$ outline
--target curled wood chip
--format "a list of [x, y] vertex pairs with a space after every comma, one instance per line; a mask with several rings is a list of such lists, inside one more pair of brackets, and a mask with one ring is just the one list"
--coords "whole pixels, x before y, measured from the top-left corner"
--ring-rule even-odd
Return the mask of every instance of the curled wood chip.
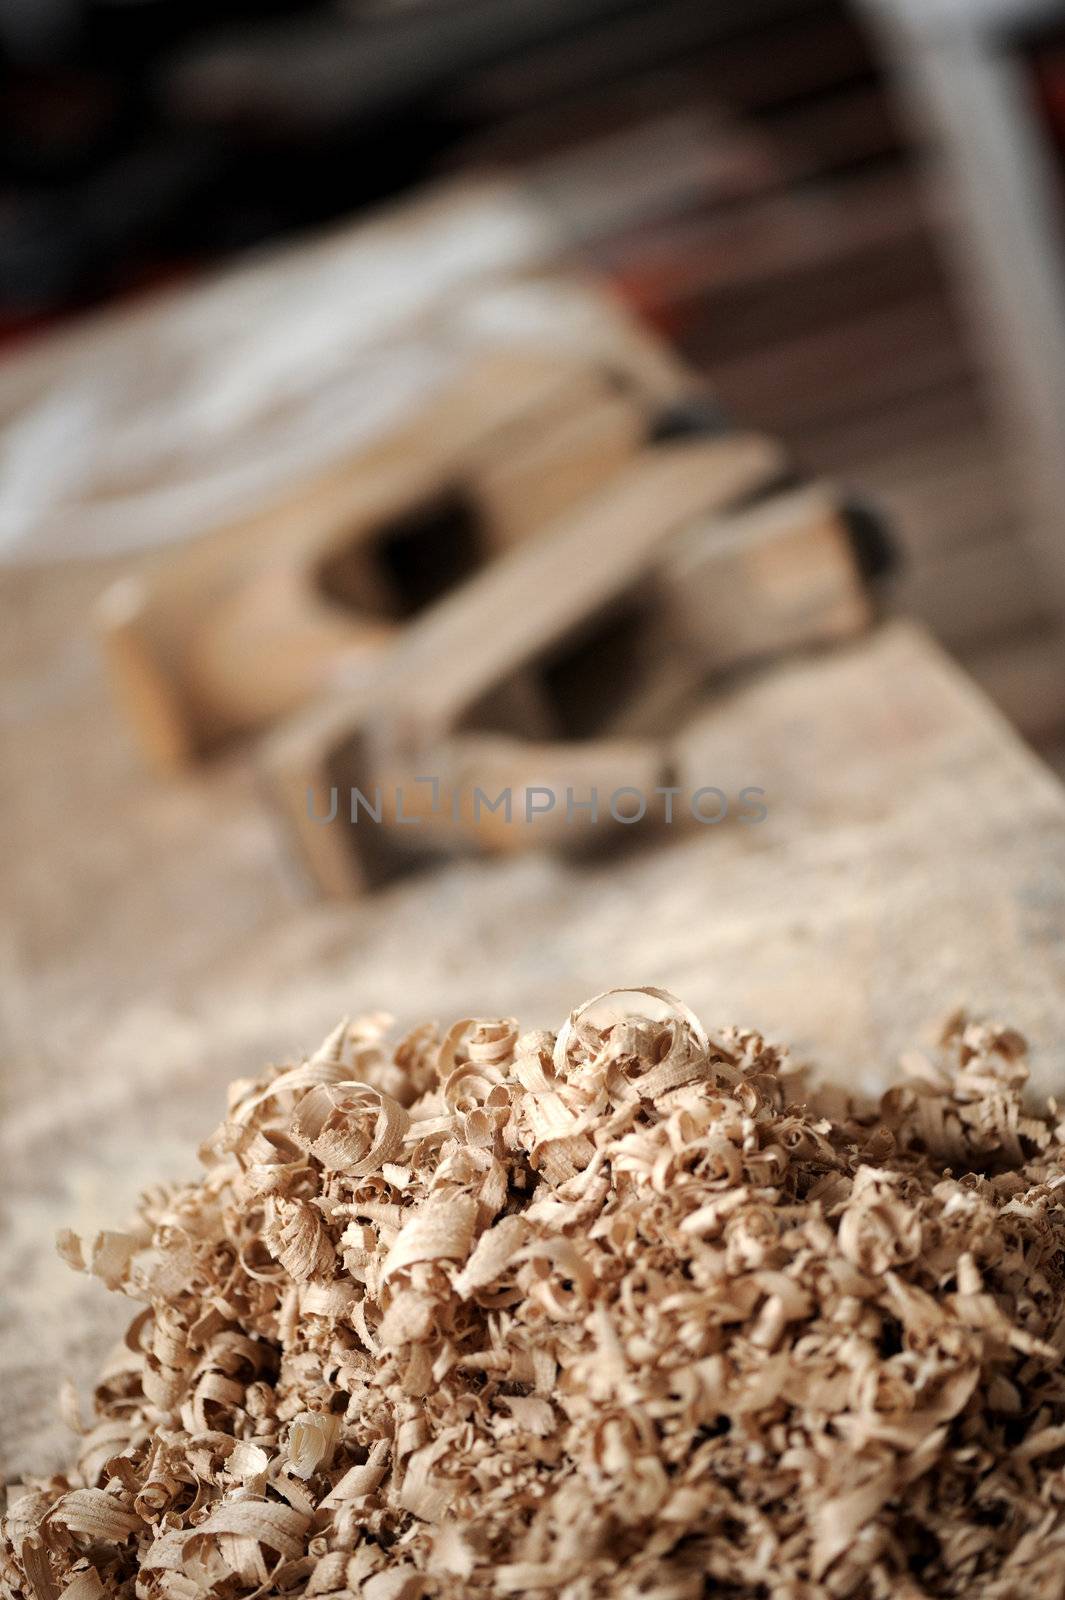
[[101, 1600], [106, 1591], [98, 1572], [91, 1566], [86, 1566], [83, 1570], [77, 1571], [63, 1590], [58, 1600]]
[[89, 1272], [103, 1280], [109, 1289], [120, 1288], [136, 1249], [136, 1240], [129, 1233], [105, 1232], [98, 1233], [92, 1244], [89, 1261]]
[[84, 1488], [62, 1495], [50, 1512], [51, 1521], [61, 1524], [72, 1533], [86, 1534], [95, 1539], [122, 1539], [139, 1529], [142, 1519], [113, 1495], [102, 1489]]
[[467, 1255], [472, 1241], [477, 1209], [475, 1198], [469, 1194], [438, 1192], [429, 1196], [420, 1211], [405, 1222], [382, 1265], [381, 1276], [386, 1280], [414, 1264], [443, 1260], [463, 1261]]
[[59, 1254], [66, 1263], [74, 1270], [84, 1272], [86, 1268], [81, 1240], [72, 1230], [65, 1228], [57, 1231], [56, 1238], [56, 1247]]
[[331, 1462], [340, 1426], [340, 1417], [330, 1413], [323, 1414], [307, 1413], [294, 1420], [290, 1427], [288, 1446], [289, 1455], [288, 1470], [305, 1481]]
[[98, 1379], [91, 1418], [64, 1408], [79, 1430], [77, 1463], [68, 1474], [11, 1491], [0, 1551], [0, 1588], [16, 1600], [257, 1600], [290, 1595], [406, 1600], [526, 1595], [575, 1599], [867, 1600], [1061, 1600], [1065, 1553], [1065, 1125], [1053, 1104], [1040, 1116], [1024, 1105], [1025, 1045], [1011, 1030], [952, 1017], [937, 1054], [907, 1058], [905, 1079], [873, 1105], [806, 1090], [782, 1051], [738, 1027], [712, 1033], [664, 990], [636, 989], [599, 995], [552, 1036], [503, 1021], [460, 1020], [442, 1038], [427, 1024], [390, 1047], [381, 1018], [340, 1025], [311, 1058], [232, 1086], [227, 1120], [204, 1147], [201, 1181], [149, 1193], [131, 1230], [57, 1241], [66, 1262], [139, 1301], [124, 1343]]

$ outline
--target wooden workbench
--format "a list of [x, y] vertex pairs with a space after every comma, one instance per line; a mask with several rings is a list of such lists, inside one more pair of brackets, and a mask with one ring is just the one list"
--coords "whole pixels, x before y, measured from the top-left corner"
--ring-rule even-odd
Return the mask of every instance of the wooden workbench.
[[162, 785], [144, 775], [108, 698], [85, 617], [113, 567], [97, 563], [8, 572], [1, 577], [3, 702], [2, 837], [5, 913], [1, 995], [6, 1106], [3, 1139], [8, 1314], [2, 1333], [4, 1465], [12, 1473], [61, 1461], [66, 1445], [52, 1403], [61, 1372], [86, 1380], [126, 1311], [96, 1284], [67, 1272], [50, 1250], [57, 1225], [89, 1230], [119, 1223], [142, 1185], [194, 1169], [194, 1145], [218, 1120], [228, 1079], [313, 1045], [341, 1014], [384, 1008], [404, 1022], [489, 1012], [556, 1026], [573, 1005], [611, 984], [654, 983], [674, 989], [710, 1023], [752, 1022], [847, 1082], [875, 1085], [928, 1024], [958, 1002], [1009, 1018], [1032, 1037], [1039, 1084], [1065, 1088], [1065, 792], [937, 648], [911, 627], [894, 624], [854, 649], [786, 666], [741, 683], [713, 703], [691, 741], [691, 771], [731, 792], [752, 783], [765, 788], [770, 817], [761, 827], [710, 826], [617, 859], [576, 866], [548, 857], [458, 864], [342, 907], [315, 901], [289, 858], [245, 759], [234, 757], [186, 781]]

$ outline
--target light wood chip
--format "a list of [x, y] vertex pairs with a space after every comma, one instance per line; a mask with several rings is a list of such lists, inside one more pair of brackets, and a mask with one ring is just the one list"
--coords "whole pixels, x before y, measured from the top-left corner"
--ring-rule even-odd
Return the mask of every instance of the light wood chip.
[[339, 1026], [311, 1059], [232, 1086], [227, 1120], [205, 1145], [201, 1180], [146, 1195], [129, 1231], [58, 1239], [63, 1259], [139, 1303], [124, 1342], [100, 1376], [87, 1421], [68, 1392], [64, 1411], [78, 1432], [78, 1459], [67, 1475], [11, 1489], [0, 1545], [0, 1588], [15, 1600], [264, 1600], [275, 1596], [417, 1600], [526, 1595], [571, 1600], [843, 1600], [1060, 1600], [1065, 1590], [1065, 1125], [1052, 1102], [1041, 1114], [1024, 1104], [1025, 1045], [1013, 1031], [953, 1016], [936, 1055], [908, 1058], [905, 1078], [874, 1104], [814, 1090], [760, 1034], [733, 1027], [711, 1032], [663, 990], [601, 995], [552, 1033], [520, 1033], [516, 1022], [463, 1019], [442, 1036], [425, 1024], [391, 1047], [379, 1018]]

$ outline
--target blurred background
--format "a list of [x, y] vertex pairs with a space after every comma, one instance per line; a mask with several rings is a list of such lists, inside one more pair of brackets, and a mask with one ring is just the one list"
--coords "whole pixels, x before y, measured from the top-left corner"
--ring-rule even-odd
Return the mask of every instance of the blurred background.
[[[926, 621], [1029, 738], [1060, 763], [1065, 732], [1065, 560], [1055, 516], [1064, 491], [1065, 342], [1057, 213], [1065, 137], [1065, 16], [1057, 5], [990, 0], [967, 7], [874, 0], [862, 5], [810, 0], [326, 0], [316, 5], [282, 0], [0, 0], [0, 356], [13, 355], [76, 313], [187, 284], [241, 253], [362, 216], [430, 181], [500, 179], [551, 222], [550, 265], [590, 272], [679, 351], [733, 418], [780, 438], [802, 471], [854, 480], [887, 511], [901, 557], [889, 605]], [[26, 393], [14, 382], [5, 393], [6, 453], [19, 484], [39, 471], [11, 423], [26, 426]], [[6, 542], [34, 558], [34, 517], [6, 509]]]

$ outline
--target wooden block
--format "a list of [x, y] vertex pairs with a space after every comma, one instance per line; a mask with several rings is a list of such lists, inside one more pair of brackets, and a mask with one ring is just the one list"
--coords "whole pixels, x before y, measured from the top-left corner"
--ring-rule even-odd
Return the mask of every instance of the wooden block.
[[[396, 851], [381, 828], [370, 844], [354, 830], [320, 825], [308, 814], [308, 797], [370, 786], [383, 774], [429, 772], [431, 756], [459, 731], [480, 727], [486, 697], [517, 677], [558, 664], [559, 652], [639, 585], [668, 539], [694, 520], [735, 503], [778, 476], [784, 462], [779, 448], [759, 436], [736, 436], [663, 445], [641, 452], [595, 496], [561, 516], [539, 539], [518, 545], [414, 621], [378, 664], [327, 704], [306, 711], [265, 745], [263, 769], [320, 885], [329, 893], [346, 894], [371, 883], [394, 865]], [[556, 696], [566, 688], [558, 673], [545, 672], [544, 682]]]
[[[610, 827], [612, 799], [619, 814], [633, 818], [614, 827], [649, 827], [662, 812], [662, 800], [654, 791], [668, 779], [665, 745], [655, 738], [541, 742], [498, 735], [471, 733], [450, 738], [426, 753], [427, 776], [414, 769], [383, 773], [370, 799], [382, 816], [380, 825], [390, 829], [390, 845], [419, 855], [466, 851], [503, 856], [536, 848], [579, 849]], [[355, 827], [367, 826], [364, 806]], [[631, 795], [621, 795], [622, 790], [635, 790], [643, 804]]]
[[860, 632], [872, 621], [872, 605], [855, 557], [842, 492], [819, 483], [777, 496], [735, 515], [686, 528], [671, 548], [661, 576], [663, 600], [685, 651], [695, 654], [706, 674], [800, 647], [832, 643]]
[[450, 730], [486, 690], [550, 651], [638, 583], [668, 539], [692, 521], [741, 500], [780, 473], [783, 457], [778, 447], [758, 435], [735, 435], [711, 442], [690, 441], [642, 452], [597, 495], [562, 517], [538, 539], [519, 546], [431, 610], [389, 658], [374, 691], [392, 728], [402, 721], [404, 739], [428, 746]]
[[595, 489], [631, 455], [651, 428], [660, 400], [619, 373], [572, 361], [509, 352], [477, 358], [415, 418], [364, 452], [240, 523], [150, 559], [129, 583], [104, 598], [97, 617], [114, 683], [148, 760], [159, 769], [171, 770], [229, 738], [259, 729], [313, 699], [379, 649], [414, 614], [541, 523]]
[[475, 466], [480, 502], [484, 509], [486, 525], [494, 531], [494, 542], [504, 546], [518, 542], [594, 491], [620, 469], [646, 438], [646, 418], [636, 411], [624, 393], [602, 393], [588, 395], [582, 407], [551, 418], [542, 427], [525, 429], [512, 449], [493, 449]]
[[630, 737], [676, 727], [702, 698], [708, 683], [719, 675], [791, 652], [833, 644], [864, 631], [873, 621], [874, 605], [853, 523], [854, 511], [841, 490], [826, 483], [778, 493], [732, 513], [693, 521], [664, 546], [644, 589], [641, 613], [631, 624], [639, 631], [641, 659], [648, 664], [639, 691], [605, 719], [601, 730]]
[[193, 757], [193, 743], [187, 709], [173, 676], [158, 667], [155, 653], [148, 648], [144, 635], [144, 621], [149, 605], [147, 584], [140, 577], [130, 576], [112, 583], [97, 603], [96, 621], [113, 695], [136, 733], [145, 759], [157, 772], [177, 771]]

